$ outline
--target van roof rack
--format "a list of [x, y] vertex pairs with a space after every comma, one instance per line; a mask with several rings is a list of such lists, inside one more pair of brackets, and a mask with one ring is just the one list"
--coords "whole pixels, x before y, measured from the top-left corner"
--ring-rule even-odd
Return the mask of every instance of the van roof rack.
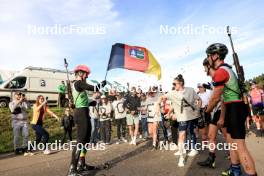
[[[46, 71], [53, 72], [57, 72], [66, 73], [66, 71], [57, 69], [47, 68], [40, 67], [36, 67], [28, 66], [30, 67], [26, 67], [25, 69], [34, 70]], [[70, 74], [73, 74], [73, 72], [69, 71]]]

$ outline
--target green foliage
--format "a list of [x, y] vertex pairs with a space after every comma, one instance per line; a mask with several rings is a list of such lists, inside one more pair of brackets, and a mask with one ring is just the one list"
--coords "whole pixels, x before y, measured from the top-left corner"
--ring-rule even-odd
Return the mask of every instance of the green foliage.
[[[13, 151], [13, 134], [11, 124], [11, 114], [8, 108], [0, 108], [0, 153], [8, 152]], [[50, 133], [50, 138], [49, 142], [53, 142], [56, 140], [61, 139], [63, 135], [63, 131], [60, 127], [60, 122], [56, 121], [55, 118], [52, 118], [48, 115], [46, 115], [46, 118], [44, 122], [44, 126], [46, 130]], [[54, 113], [60, 117], [62, 117], [64, 109], [55, 108], [51, 108], [51, 109]], [[29, 140], [34, 141], [35, 139], [35, 134], [30, 124], [29, 129], [30, 135]], [[32, 109], [29, 113], [30, 121], [32, 118]]]
[[259, 87], [263, 89], [264, 87], [264, 73], [258, 76], [253, 78], [246, 81], [246, 87], [248, 91], [250, 89], [249, 82], [252, 81], [256, 81]]
[[[10, 152], [13, 151], [13, 134], [11, 124], [11, 114], [8, 108], [0, 108], [0, 153]], [[61, 140], [63, 136], [64, 131], [61, 128], [61, 122], [56, 121], [56, 119], [51, 117], [47, 114], [45, 118], [44, 124], [44, 128], [48, 131], [50, 135], [49, 142], [55, 142], [55, 140]], [[62, 117], [64, 113], [64, 109], [60, 108], [57, 108], [53, 107], [55, 108], [50, 108], [52, 112], [54, 112], [57, 116]], [[35, 134], [30, 124], [29, 129], [30, 136], [29, 138], [30, 142], [35, 140]], [[116, 136], [116, 128], [112, 127], [112, 136]], [[76, 137], [76, 126], [73, 130], [73, 139], [77, 138]], [[32, 118], [32, 110], [30, 110], [29, 113], [30, 121]], [[115, 122], [113, 120], [112, 124], [115, 126]]]

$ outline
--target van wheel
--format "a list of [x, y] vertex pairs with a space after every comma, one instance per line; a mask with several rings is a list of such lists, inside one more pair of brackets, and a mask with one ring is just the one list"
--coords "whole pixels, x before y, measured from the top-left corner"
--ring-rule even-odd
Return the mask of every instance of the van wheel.
[[10, 100], [4, 99], [0, 99], [0, 108], [8, 107], [9, 101]]

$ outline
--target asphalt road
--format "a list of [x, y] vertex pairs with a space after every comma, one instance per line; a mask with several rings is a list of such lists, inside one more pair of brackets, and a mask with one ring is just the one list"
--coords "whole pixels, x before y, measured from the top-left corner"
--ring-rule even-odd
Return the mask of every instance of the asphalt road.
[[[86, 175], [107, 176], [154, 176], [191, 176], [195, 175], [208, 176], [220, 175], [221, 171], [225, 169], [229, 166], [229, 160], [225, 159], [225, 154], [222, 150], [217, 152], [216, 167], [215, 169], [205, 169], [200, 167], [195, 163], [207, 157], [208, 150], [200, 151], [199, 155], [192, 157], [187, 157], [186, 166], [182, 168], [177, 167], [178, 158], [172, 154], [176, 151], [170, 150], [152, 150], [151, 145], [151, 141], [145, 141], [147, 142], [140, 141], [141, 143], [136, 146], [132, 146], [126, 143], [118, 145], [114, 144], [107, 146], [105, 150], [99, 151], [89, 151], [86, 156], [86, 159], [90, 164], [99, 165], [106, 162], [110, 163], [110, 168], [106, 170], [102, 170], [95, 172], [91, 172]], [[48, 176], [52, 175], [61, 176], [65, 176], [67, 172], [69, 165], [71, 153], [70, 151], [53, 151], [52, 155], [45, 155], [38, 151], [34, 156], [15, 156], [11, 154], [0, 155], [0, 175], [3, 176], [36, 176], [34, 175], [43, 176]], [[264, 138], [256, 138], [254, 133], [247, 137], [248, 148], [249, 148], [255, 160], [258, 173], [259, 176], [264, 175], [264, 167], [261, 166], [264, 161]]]

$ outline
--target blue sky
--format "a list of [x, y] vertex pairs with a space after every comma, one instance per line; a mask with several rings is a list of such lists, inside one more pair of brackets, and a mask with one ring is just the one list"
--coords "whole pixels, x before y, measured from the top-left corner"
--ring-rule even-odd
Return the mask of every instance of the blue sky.
[[[230, 50], [226, 61], [232, 64], [231, 55], [231, 50], [228, 38], [224, 31], [227, 25], [233, 26], [233, 38], [236, 50], [241, 60], [241, 64], [245, 67], [246, 79], [263, 73], [264, 62], [262, 58], [264, 42], [264, 14], [262, 9], [264, 2], [260, 0], [247, 0], [238, 1], [234, 0], [218, 1], [195, 1], [147, 0], [143, 1], [137, 0], [56, 0], [31, 1], [27, 0], [1, 0], [0, 7], [0, 69], [20, 70], [27, 66], [39, 66], [63, 69], [63, 57], [68, 58], [71, 70], [77, 64], [87, 64], [92, 70], [91, 79], [103, 80], [112, 44], [117, 42], [146, 47], [152, 52], [161, 65], [163, 78], [159, 83], [170, 85], [173, 77], [181, 72], [186, 79], [187, 85], [194, 86], [199, 82], [204, 82], [208, 80], [203, 71], [201, 63], [205, 56], [205, 50], [208, 45], [215, 42], [221, 42], [226, 44]], [[103, 34], [74, 34], [47, 35], [30, 33], [29, 26], [44, 27], [57, 25], [68, 26], [72, 25], [81, 26], [103, 26]], [[140, 84], [147, 82], [151, 84], [156, 82], [155, 77], [136, 72], [118, 69], [108, 72], [108, 80], [128, 81]], [[191, 26], [197, 28], [224, 29], [217, 33], [206, 30], [202, 33], [189, 35], [178, 30], [174, 33], [165, 33], [161, 31], [161, 26], [167, 26], [171, 29], [187, 28]]]

